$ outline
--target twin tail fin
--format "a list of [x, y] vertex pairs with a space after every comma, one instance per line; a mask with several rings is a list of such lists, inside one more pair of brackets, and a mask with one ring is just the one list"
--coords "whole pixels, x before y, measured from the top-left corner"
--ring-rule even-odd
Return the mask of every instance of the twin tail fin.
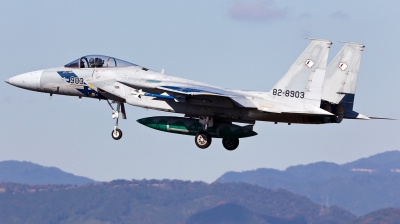
[[280, 102], [299, 108], [307, 108], [308, 105], [318, 108], [320, 107], [322, 90], [324, 81], [329, 50], [332, 43], [328, 40], [317, 39], [313, 39], [310, 44], [273, 88], [269, 93], [270, 96]]

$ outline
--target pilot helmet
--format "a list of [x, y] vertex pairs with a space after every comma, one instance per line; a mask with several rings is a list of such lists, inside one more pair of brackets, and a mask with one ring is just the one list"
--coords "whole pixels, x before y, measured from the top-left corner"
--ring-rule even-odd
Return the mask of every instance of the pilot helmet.
[[103, 63], [104, 65], [104, 60], [103, 60], [100, 58], [95, 58], [94, 63], [96, 67], [102, 67]]
[[94, 58], [90, 58], [88, 64], [90, 65], [87, 67], [94, 67], [94, 61], [95, 63]]

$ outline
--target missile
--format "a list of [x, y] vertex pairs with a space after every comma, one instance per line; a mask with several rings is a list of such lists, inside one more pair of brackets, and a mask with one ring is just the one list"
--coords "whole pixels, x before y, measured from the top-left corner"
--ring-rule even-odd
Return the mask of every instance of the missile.
[[[203, 130], [203, 126], [200, 124], [198, 119], [181, 117], [163, 116], [159, 116], [155, 117], [150, 117], [144, 118], [137, 120], [138, 123], [156, 130], [178, 134], [189, 135], [195, 136], [199, 132]], [[252, 125], [246, 126], [241, 126], [225, 122], [214, 121], [214, 125], [207, 128], [207, 132], [209, 132], [212, 137], [217, 138], [244, 138], [253, 136], [258, 134], [252, 130]]]

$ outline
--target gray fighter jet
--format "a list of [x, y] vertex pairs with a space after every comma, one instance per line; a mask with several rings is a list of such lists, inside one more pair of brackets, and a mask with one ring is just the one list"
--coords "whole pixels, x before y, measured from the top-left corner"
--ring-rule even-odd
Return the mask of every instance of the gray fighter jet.
[[[331, 123], [339, 123], [344, 119], [357, 119], [368, 120], [372, 118], [353, 111], [355, 91], [361, 56], [364, 46], [357, 43], [347, 43], [327, 67], [328, 54], [332, 43], [328, 40], [312, 39], [311, 43], [273, 88], [269, 92], [232, 90], [181, 78], [150, 70], [144, 67], [111, 57], [98, 55], [90, 55], [82, 57], [64, 66], [31, 72], [15, 76], [5, 81], [10, 84], [24, 89], [52, 94], [93, 98], [106, 101], [112, 109], [112, 118], [117, 120], [111, 135], [116, 141], [122, 137], [122, 132], [118, 127], [119, 116], [126, 120], [125, 103], [131, 105], [144, 108], [183, 114], [184, 117], [161, 116], [139, 119], [138, 122], [154, 129], [162, 131], [195, 136], [195, 142], [198, 147], [203, 149], [209, 147], [213, 138], [222, 138], [223, 146], [228, 150], [233, 150], [238, 147], [240, 138], [258, 135], [252, 130], [256, 121], [268, 121], [278, 123], [322, 124]], [[241, 126], [236, 123], [246, 124]]]

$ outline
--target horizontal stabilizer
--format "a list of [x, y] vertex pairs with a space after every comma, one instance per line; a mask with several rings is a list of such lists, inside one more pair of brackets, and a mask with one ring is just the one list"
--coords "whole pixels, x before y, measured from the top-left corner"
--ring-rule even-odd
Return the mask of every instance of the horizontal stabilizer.
[[370, 117], [370, 119], [375, 119], [388, 120], [396, 120], [398, 119], [388, 118], [374, 117]]
[[349, 110], [346, 107], [345, 109], [344, 118], [347, 119], [353, 119], [370, 120], [374, 119], [391, 120], [396, 120], [398, 119], [387, 118], [373, 117], [369, 117], [361, 114], [355, 111]]
[[359, 115], [355, 118], [357, 119], [370, 120], [371, 118], [361, 114], [357, 114]]

